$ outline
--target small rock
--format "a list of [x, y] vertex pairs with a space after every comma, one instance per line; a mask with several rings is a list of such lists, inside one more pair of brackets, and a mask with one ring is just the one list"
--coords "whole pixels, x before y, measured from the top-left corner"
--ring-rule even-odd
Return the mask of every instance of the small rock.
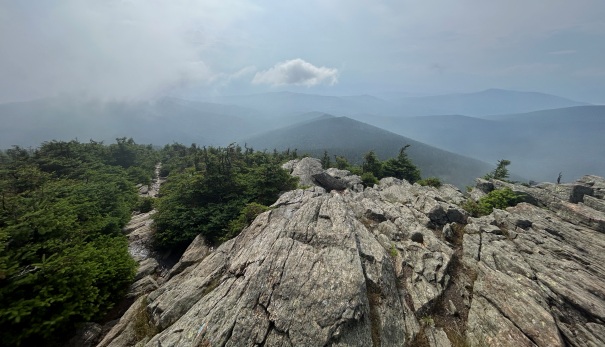
[[457, 316], [458, 314], [458, 310], [457, 310], [455, 305], [454, 304], [450, 299], [448, 302], [449, 304], [448, 309], [448, 313], [453, 316]]
[[451, 347], [451, 344], [445, 332], [442, 328], [437, 328], [432, 326], [425, 329], [425, 335], [428, 341], [430, 347]]
[[102, 326], [96, 323], [88, 322], [89, 323], [84, 323], [82, 327], [77, 331], [75, 336], [69, 341], [65, 347], [90, 347], [95, 346], [99, 338], [102, 331]]
[[147, 258], [140, 263], [137, 273], [134, 280], [137, 281], [142, 278], [149, 275], [153, 274], [159, 266], [159, 263], [153, 258]]
[[523, 229], [527, 229], [531, 227], [533, 224], [530, 220], [524, 219], [516, 219], [514, 223], [515, 225], [516, 226]]
[[424, 236], [422, 233], [418, 232], [414, 232], [411, 236], [410, 239], [415, 242], [419, 243], [423, 243], [424, 241]]
[[148, 185], [144, 185], [139, 188], [139, 194], [142, 195], [147, 195], [149, 191], [149, 187]]
[[475, 179], [475, 185], [477, 189], [486, 194], [494, 190], [495, 188], [493, 183], [489, 181], [480, 178], [476, 178], [478, 179]]
[[453, 242], [455, 238], [455, 234], [451, 226], [451, 224], [447, 224], [443, 227], [442, 232], [446, 241], [451, 242]]

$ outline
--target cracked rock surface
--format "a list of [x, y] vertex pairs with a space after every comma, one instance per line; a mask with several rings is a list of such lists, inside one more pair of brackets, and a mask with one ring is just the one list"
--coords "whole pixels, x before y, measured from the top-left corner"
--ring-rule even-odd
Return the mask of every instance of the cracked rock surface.
[[[284, 193], [270, 210], [260, 215], [237, 237], [212, 250], [203, 247], [203, 256], [188, 256], [166, 282], [136, 302], [122, 331], [105, 336], [102, 345], [125, 346], [454, 346], [463, 344], [475, 346], [605, 346], [605, 236], [598, 222], [605, 219], [604, 213], [589, 206], [600, 206], [605, 180], [589, 175], [583, 180], [564, 188], [511, 186], [533, 198], [534, 205], [525, 203], [478, 218], [471, 218], [460, 206], [466, 199], [460, 191], [448, 185], [439, 188], [425, 187], [390, 178], [371, 188], [327, 191], [317, 186]], [[492, 189], [508, 182], [481, 182], [483, 189]]]

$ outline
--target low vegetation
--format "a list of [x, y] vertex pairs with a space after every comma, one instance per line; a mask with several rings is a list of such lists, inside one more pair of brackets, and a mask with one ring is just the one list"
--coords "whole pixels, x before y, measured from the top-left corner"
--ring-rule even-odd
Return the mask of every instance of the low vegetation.
[[521, 197], [509, 188], [504, 188], [500, 189], [497, 189], [490, 192], [486, 195], [480, 198], [477, 202], [471, 199], [467, 200], [462, 207], [474, 217], [478, 217], [490, 214], [495, 208], [500, 209], [504, 209], [507, 207], [513, 206], [522, 201]]
[[[500, 209], [504, 209], [507, 207], [514, 206], [522, 200], [519, 195], [514, 192], [509, 188], [503, 188], [501, 189], [497, 189], [490, 192], [486, 195], [479, 199], [477, 206], [477, 210], [479, 215], [486, 215], [491, 213], [495, 208]], [[468, 211], [472, 214], [474, 212]]]
[[[491, 213], [495, 208], [500, 209], [504, 209], [507, 207], [513, 206], [522, 201], [523, 198], [509, 188], [508, 187], [493, 190], [476, 201], [468, 199], [462, 207], [473, 216], [476, 217], [487, 215]], [[509, 176], [507, 166], [512, 163], [508, 160], [503, 159], [498, 161], [497, 167], [491, 172], [482, 177], [487, 180], [494, 179], [506, 181]]]
[[420, 185], [423, 186], [429, 186], [437, 188], [441, 187], [442, 183], [440, 179], [436, 177], [427, 177], [429, 178], [422, 179], [416, 182]]

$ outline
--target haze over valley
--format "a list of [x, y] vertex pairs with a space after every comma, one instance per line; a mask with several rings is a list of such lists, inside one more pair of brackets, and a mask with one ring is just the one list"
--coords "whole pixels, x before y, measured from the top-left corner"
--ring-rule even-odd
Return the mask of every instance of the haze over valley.
[[319, 156], [326, 150], [332, 155], [345, 155], [351, 162], [360, 162], [364, 153], [374, 149], [382, 160], [394, 156], [403, 145], [410, 144], [410, 156], [420, 167], [424, 175], [435, 176], [460, 186], [469, 184], [501, 159], [512, 160], [511, 169], [518, 179], [540, 181], [554, 180], [561, 172], [566, 180], [576, 179], [587, 173], [605, 175], [605, 161], [597, 159], [605, 157], [605, 106], [593, 105], [544, 94], [491, 89], [479, 93], [454, 94], [431, 97], [408, 97], [389, 100], [367, 95], [341, 97], [289, 92], [280, 92], [238, 96], [230, 96], [194, 101], [171, 97], [163, 97], [148, 101], [105, 101], [64, 97], [0, 104], [0, 115], [5, 125], [0, 130], [0, 148], [9, 148], [14, 145], [33, 147], [50, 140], [92, 140], [110, 143], [121, 137], [132, 137], [136, 142], [161, 146], [175, 142], [186, 144], [225, 146], [235, 142], [261, 150], [288, 149]]

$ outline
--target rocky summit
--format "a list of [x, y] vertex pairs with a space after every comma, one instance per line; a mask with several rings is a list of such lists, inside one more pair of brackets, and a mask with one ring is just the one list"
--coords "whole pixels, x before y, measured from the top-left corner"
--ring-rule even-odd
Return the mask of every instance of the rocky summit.
[[[573, 184], [544, 184], [526, 186], [494, 180], [478, 180], [476, 189], [465, 195], [453, 186], [426, 187], [391, 178], [382, 179], [376, 186], [364, 188], [357, 177], [342, 170], [322, 171], [316, 159], [289, 162], [285, 167], [303, 178], [306, 188], [285, 192], [270, 210], [261, 214], [235, 238], [214, 249], [207, 247], [200, 237], [192, 243], [175, 270], [153, 279], [157, 284], [142, 292], [118, 322], [94, 343], [101, 346], [452, 346], [605, 346], [605, 178], [586, 176]], [[524, 202], [479, 218], [472, 218], [461, 206], [469, 196], [478, 198], [492, 190], [506, 186], [523, 196]]]

